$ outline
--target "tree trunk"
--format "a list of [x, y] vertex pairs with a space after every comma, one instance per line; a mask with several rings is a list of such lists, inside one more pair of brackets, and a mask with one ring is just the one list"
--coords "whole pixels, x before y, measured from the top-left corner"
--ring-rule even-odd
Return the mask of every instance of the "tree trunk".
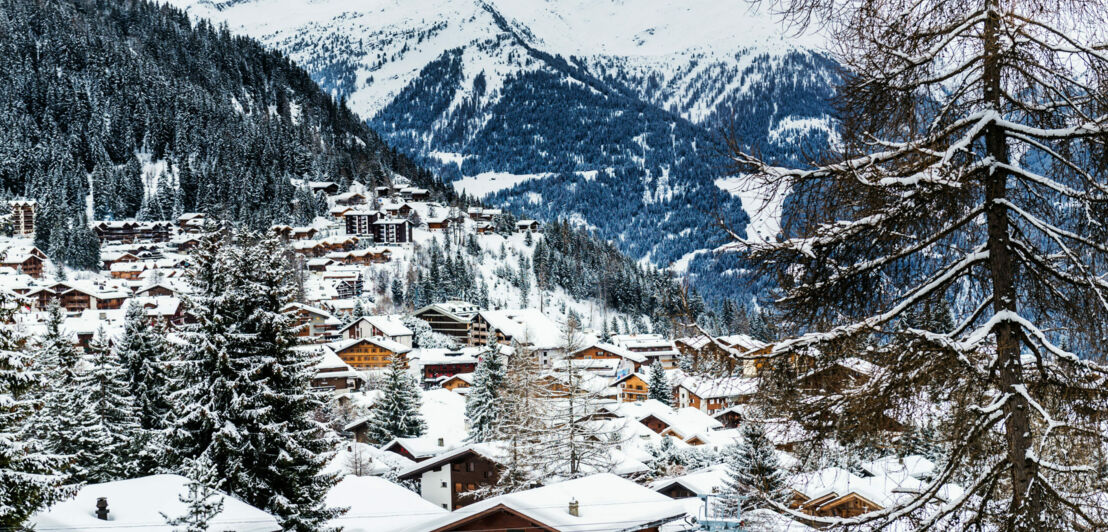
[[[1005, 405], [1006, 423], [1007, 458], [1011, 466], [1011, 481], [1012, 499], [1006, 526], [1008, 530], [1040, 530], [1041, 500], [1034, 485], [1037, 465], [1026, 456], [1032, 449], [1030, 407], [1024, 395], [1017, 393], [1017, 388], [1023, 384], [1022, 370], [1020, 360], [1020, 325], [1010, 321], [1000, 321], [993, 329], [997, 344], [997, 383], [1001, 392], [1012, 396]], [[996, 313], [1007, 311], [1016, 312], [1015, 272], [1011, 255], [1009, 222], [1007, 208], [996, 202], [1006, 197], [1008, 172], [992, 169], [984, 175], [988, 248], [990, 255], [990, 275], [993, 286], [993, 308]], [[983, 36], [984, 57], [983, 94], [986, 105], [999, 112], [1001, 97], [1001, 66], [999, 32], [1000, 0], [985, 0], [989, 13]], [[1006, 132], [998, 127], [990, 127], [985, 130], [986, 155], [997, 162], [1007, 164], [1009, 160]]]

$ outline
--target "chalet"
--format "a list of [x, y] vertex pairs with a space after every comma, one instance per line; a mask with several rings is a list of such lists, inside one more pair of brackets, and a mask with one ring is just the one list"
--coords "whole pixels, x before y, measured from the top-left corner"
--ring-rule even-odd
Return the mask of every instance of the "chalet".
[[400, 189], [399, 193], [402, 198], [415, 201], [427, 201], [430, 197], [430, 192], [426, 189], [414, 187], [407, 187]]
[[723, 488], [724, 482], [728, 475], [728, 467], [724, 464], [717, 464], [682, 475], [655, 481], [649, 484], [650, 489], [674, 499], [685, 499], [719, 493]]
[[736, 405], [717, 411], [712, 417], [721, 423], [724, 428], [735, 428], [739, 427], [745, 417], [745, 410], [743, 405]]
[[643, 401], [648, 398], [649, 386], [645, 375], [634, 373], [627, 373], [616, 379], [611, 386], [618, 388], [618, 396], [620, 401], [627, 402], [634, 402]]
[[194, 249], [199, 245], [200, 241], [199, 237], [193, 236], [179, 235], [170, 240], [170, 248], [175, 250], [180, 253], [187, 253]]
[[388, 216], [395, 217], [407, 218], [411, 216], [413, 212], [417, 212], [415, 208], [412, 204], [406, 202], [396, 203], [392, 203], [390, 202], [383, 205], [382, 209]]
[[343, 339], [350, 340], [371, 337], [377, 337], [384, 338], [411, 348], [413, 344], [413, 332], [398, 318], [394, 316], [363, 316], [342, 327], [338, 332]]
[[745, 377], [721, 377], [717, 378], [687, 377], [677, 386], [678, 404], [681, 408], [692, 407], [710, 415], [734, 405], [747, 403], [757, 391], [757, 379]]
[[467, 215], [473, 220], [481, 222], [491, 222], [495, 216], [499, 216], [503, 214], [501, 209], [496, 209], [477, 207], [472, 207], [467, 210]]
[[502, 468], [500, 464], [505, 451], [498, 445], [490, 443], [474, 443], [441, 454], [433, 458], [425, 460], [405, 470], [399, 471], [398, 480], [420, 480], [420, 495], [425, 499], [448, 510], [454, 510], [476, 502], [481, 499], [467, 494], [485, 486], [495, 484]]
[[113, 279], [133, 280], [139, 279], [142, 273], [147, 269], [151, 268], [151, 264], [145, 261], [136, 261], [134, 262], [118, 262], [111, 265], [108, 271]]
[[440, 387], [452, 391], [472, 387], [474, 375], [471, 371], [470, 373], [458, 373], [446, 378], [440, 382]]
[[539, 231], [541, 226], [537, 220], [519, 220], [516, 224], [516, 232], [525, 232], [530, 231], [534, 233]]
[[379, 219], [372, 224], [374, 242], [381, 244], [402, 244], [412, 242], [412, 223], [405, 219]]
[[625, 361], [632, 372], [638, 372], [647, 359], [644, 354], [627, 350], [617, 345], [602, 342], [598, 342], [571, 353], [568, 358], [578, 360], [594, 360], [605, 359]]
[[352, 277], [343, 278], [335, 280], [334, 285], [337, 296], [341, 299], [346, 299], [358, 297], [363, 293], [364, 283], [360, 273]]
[[828, 366], [813, 370], [798, 377], [798, 388], [809, 393], [837, 393], [849, 388], [861, 385], [879, 372], [879, 367], [863, 359], [855, 357], [847, 357], [836, 361]]
[[92, 223], [92, 228], [102, 244], [109, 243], [161, 242], [169, 241], [171, 234], [171, 226], [169, 222], [111, 221], [97, 221]]
[[290, 303], [282, 309], [282, 313], [294, 315], [296, 319], [294, 326], [298, 328], [297, 335], [315, 342], [325, 342], [334, 340], [338, 338], [337, 332], [341, 325], [341, 321], [325, 310], [300, 303]]
[[499, 496], [476, 502], [443, 516], [425, 522], [420, 529], [434, 532], [489, 530], [543, 532], [569, 532], [615, 530], [626, 532], [657, 532], [663, 525], [684, 518], [687, 511], [683, 502], [674, 500], [648, 488], [610, 473], [603, 473], [549, 484], [532, 489]]
[[119, 309], [130, 294], [125, 290], [85, 281], [70, 281], [58, 283], [50, 287], [57, 297], [61, 306], [71, 313], [81, 312], [87, 310]]
[[168, 296], [177, 296], [179, 293], [179, 289], [169, 283], [171, 281], [162, 281], [151, 285], [136, 291], [134, 295], [145, 297]]
[[426, 219], [427, 229], [430, 231], [444, 231], [450, 228], [452, 221], [449, 217], [436, 217]]
[[0, 257], [0, 266], [11, 268], [16, 271], [27, 275], [34, 278], [42, 278], [44, 271], [44, 265], [47, 258], [44, 252], [35, 247], [13, 247], [4, 251], [1, 259]]
[[181, 231], [189, 233], [197, 233], [202, 232], [206, 221], [206, 216], [204, 213], [195, 212], [183, 214], [177, 218], [177, 225]]
[[169, 326], [179, 326], [185, 323], [184, 305], [179, 298], [171, 296], [164, 296], [142, 297], [137, 296], [129, 299], [127, 304], [140, 306], [150, 322], [157, 321]]
[[461, 350], [433, 349], [423, 348], [413, 357], [419, 362], [425, 384], [429, 385], [439, 381], [444, 377], [448, 377], [461, 373], [473, 373], [480, 358], [477, 348], [466, 348]]
[[340, 251], [327, 253], [327, 257], [337, 263], [348, 265], [365, 265], [386, 263], [391, 260], [392, 252], [388, 248], [382, 247], [373, 247], [369, 248], [357, 249], [350, 251]]
[[474, 230], [476, 234], [490, 234], [494, 232], [495, 228], [493, 224], [486, 222], [478, 222], [475, 226]]
[[329, 213], [332, 218], [338, 222], [343, 223], [345, 219], [346, 214], [355, 210], [355, 208], [351, 206], [345, 205], [338, 205], [329, 209]]
[[348, 364], [330, 350], [322, 350], [322, 356], [315, 368], [315, 374], [311, 381], [311, 386], [317, 390], [331, 391], [337, 394], [361, 390], [364, 384], [364, 378]]
[[427, 322], [432, 330], [449, 336], [460, 342], [465, 343], [470, 339], [470, 324], [479, 312], [475, 305], [462, 301], [451, 300], [446, 302], [428, 305], [415, 311], [412, 315]]
[[340, 194], [332, 195], [330, 198], [336, 206], [352, 206], [363, 205], [369, 200], [364, 194], [357, 192], [346, 192]]
[[350, 210], [343, 214], [343, 220], [346, 234], [363, 236], [363, 235], [373, 235], [373, 223], [382, 218], [383, 216], [381, 212], [374, 210], [360, 210]]
[[137, 262], [141, 259], [135, 254], [129, 251], [114, 251], [102, 250], [100, 256], [103, 269], [110, 269], [114, 264], [119, 263]]
[[341, 340], [325, 345], [345, 362], [356, 369], [362, 370], [369, 369], [382, 369], [387, 367], [393, 356], [404, 356], [406, 366], [407, 362], [406, 354], [410, 352], [411, 348], [395, 342], [381, 338], [362, 338], [350, 340]]
[[32, 310], [43, 310], [47, 309], [51, 302], [58, 300], [58, 294], [50, 288], [46, 287], [35, 287], [20, 295], [21, 299], [29, 305]]
[[288, 238], [291, 240], [309, 240], [314, 238], [319, 231], [313, 227], [291, 227]]
[[672, 369], [676, 367], [678, 352], [673, 342], [658, 334], [625, 334], [612, 336], [611, 343], [631, 352], [644, 355], [647, 359], [647, 363], [651, 364], [656, 360], [661, 361], [665, 369]]
[[30, 236], [35, 234], [35, 216], [37, 204], [34, 200], [15, 200], [9, 202], [11, 217], [12, 234], [15, 236]]
[[314, 257], [305, 261], [305, 265], [308, 270], [314, 272], [321, 272], [326, 271], [328, 267], [337, 263], [335, 260], [324, 257]]
[[469, 345], [480, 346], [487, 345], [492, 341], [508, 346], [514, 341], [536, 353], [542, 366], [549, 367], [562, 345], [561, 331], [564, 328], [537, 309], [530, 308], [514, 310], [491, 310], [481, 311], [473, 319], [468, 341]]

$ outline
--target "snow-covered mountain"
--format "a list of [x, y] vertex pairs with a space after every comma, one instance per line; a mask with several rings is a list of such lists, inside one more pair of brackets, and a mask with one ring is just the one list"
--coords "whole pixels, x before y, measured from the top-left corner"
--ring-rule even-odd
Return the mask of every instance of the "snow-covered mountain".
[[391, 143], [456, 183], [457, 188], [540, 218], [566, 217], [596, 230], [632, 255], [662, 266], [712, 260], [711, 255], [697, 252], [723, 242], [713, 220], [718, 214], [732, 227], [744, 228], [750, 220], [740, 198], [716, 185], [731, 172], [717, 147], [724, 123], [764, 155], [788, 164], [804, 164], [801, 154], [826, 144], [835, 132], [827, 102], [837, 66], [814, 48], [820, 44], [818, 36], [794, 37], [771, 16], [753, 12], [745, 2], [642, 0], [169, 0], [198, 17], [208, 18], [289, 54], [327, 90], [343, 98]]

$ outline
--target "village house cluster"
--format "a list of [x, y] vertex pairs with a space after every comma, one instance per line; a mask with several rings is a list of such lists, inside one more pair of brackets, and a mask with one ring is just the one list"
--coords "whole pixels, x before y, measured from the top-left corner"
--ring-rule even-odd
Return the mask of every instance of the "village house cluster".
[[[284, 310], [295, 318], [303, 348], [319, 354], [313, 387], [331, 394], [334, 404], [362, 414], [343, 426], [349, 438], [334, 460], [335, 471], [344, 471], [352, 461], [365, 464], [331, 491], [329, 500], [353, 509], [336, 523], [350, 530], [473, 530], [491, 527], [548, 530], [601, 530], [615, 518], [624, 530], [678, 530], [700, 511], [700, 498], [720, 492], [727, 471], [723, 463], [686, 471], [661, 479], [648, 480], [652, 451], [662, 447], [721, 450], [739, 439], [763, 367], [740, 357], [767, 352], [773, 346], [745, 335], [713, 336], [701, 331], [679, 339], [644, 333], [609, 335], [583, 328], [580, 342], [568, 351], [561, 335], [567, 324], [540, 309], [489, 309], [461, 300], [436, 301], [403, 315], [358, 311], [370, 269], [410, 255], [421, 234], [448, 233], [481, 235], [493, 232], [503, 213], [496, 209], [470, 208], [465, 212], [430, 201], [428, 190], [412, 187], [354, 187], [343, 193], [334, 182], [298, 183], [326, 195], [331, 216], [304, 227], [275, 226], [270, 229], [285, 239], [302, 264], [304, 297]], [[55, 301], [67, 312], [64, 328], [74, 344], [85, 348], [96, 335], [118, 336], [128, 304], [140, 305], [150, 319], [172, 329], [190, 321], [183, 300], [189, 289], [182, 276], [207, 221], [202, 213], [189, 213], [171, 221], [92, 221], [91, 226], [101, 241], [101, 272], [64, 276], [33, 243], [35, 203], [13, 200], [9, 219], [13, 235], [5, 242], [0, 267], [0, 287], [21, 303], [20, 323], [32, 334], [43, 324], [45, 309]], [[617, 428], [620, 443], [612, 448], [613, 470], [497, 497], [478, 497], [481, 487], [496, 483], [502, 471], [503, 449], [493, 443], [468, 441], [465, 405], [479, 361], [494, 347], [508, 353], [521, 348], [536, 356], [545, 380], [558, 379], [557, 365], [574, 364], [584, 376], [575, 384], [602, 400], [590, 421]], [[850, 470], [831, 468], [790, 476], [791, 508], [812, 517], [849, 517], [884, 508], [901, 496], [924, 485], [936, 466], [924, 457], [891, 457]], [[423, 388], [420, 410], [428, 425], [425, 435], [372, 446], [366, 436], [370, 413], [383, 396], [376, 384], [392, 360], [401, 359]], [[127, 506], [126, 493], [147, 488], [173, 499], [183, 488], [183, 478], [169, 475], [138, 480], [84, 488], [69, 504], [90, 506], [98, 493], [121, 494], [108, 500], [116, 514], [144, 516], [148, 509]], [[865, 379], [880, 369], [860, 359], [847, 359], [831, 370], [805, 373], [800, 362], [801, 389], [820, 392]], [[807, 435], [788, 421], [760, 419], [783, 465], [795, 462], [790, 453]], [[453, 347], [419, 347], [415, 322], [453, 342]], [[651, 368], [662, 367], [669, 405], [650, 398]], [[682, 360], [691, 366], [707, 361], [725, 369], [723, 378], [693, 375], [680, 368]], [[767, 511], [760, 514], [783, 530], [806, 530], [804, 522]], [[63, 513], [42, 516], [40, 525], [87, 526]], [[529, 219], [514, 223], [515, 232], [541, 234], [541, 225]], [[227, 519], [260, 511], [231, 505]], [[389, 475], [414, 491], [379, 477]], [[903, 429], [900, 422], [889, 420], [891, 430]]]

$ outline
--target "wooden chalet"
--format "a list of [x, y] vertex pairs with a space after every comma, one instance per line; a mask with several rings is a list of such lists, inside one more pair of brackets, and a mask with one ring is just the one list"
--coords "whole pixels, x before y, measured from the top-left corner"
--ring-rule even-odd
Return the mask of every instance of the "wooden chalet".
[[360, 338], [352, 340], [342, 340], [325, 345], [345, 362], [355, 369], [382, 369], [388, 366], [393, 356], [403, 356], [407, 366], [407, 355], [412, 349], [393, 341], [380, 338]]
[[454, 390], [471, 387], [473, 383], [473, 372], [467, 373], [459, 373], [448, 377], [441, 381], [440, 386], [445, 389], [453, 391]]
[[450, 301], [443, 303], [431, 304], [415, 311], [412, 315], [427, 322], [433, 331], [447, 335], [462, 343], [467, 343], [470, 336], [470, 329], [471, 323], [478, 314], [478, 310], [475, 305], [462, 301]]
[[628, 373], [614, 380], [612, 385], [618, 389], [618, 397], [621, 402], [635, 402], [644, 401], [648, 398], [649, 390], [649, 386], [643, 375], [635, 373]]
[[0, 266], [7, 267], [27, 275], [34, 278], [42, 278], [44, 271], [44, 265], [47, 259], [47, 255], [36, 247], [30, 247], [28, 248], [10, 248], [4, 252], [2, 258], [0, 258]]
[[92, 223], [92, 228], [102, 244], [113, 243], [129, 244], [139, 242], [153, 242], [157, 243], [169, 241], [171, 234], [171, 223], [156, 221], [152, 222], [132, 221], [97, 221]]
[[338, 331], [342, 324], [335, 316], [325, 310], [300, 303], [291, 303], [282, 309], [282, 313], [294, 315], [296, 319], [294, 326], [297, 330], [297, 336], [316, 342], [323, 342], [332, 341], [338, 338]]
[[539, 232], [541, 226], [539, 222], [535, 220], [519, 220], [516, 224], [516, 228], [517, 232], [525, 232], [530, 231], [533, 233]]
[[435, 457], [418, 463], [414, 466], [400, 472], [397, 477], [400, 480], [420, 480], [421, 494], [424, 498], [449, 510], [454, 510], [479, 501], [479, 497], [471, 494], [478, 489], [496, 483], [502, 468], [498, 460], [503, 452], [492, 444], [475, 443], [447, 452]]

